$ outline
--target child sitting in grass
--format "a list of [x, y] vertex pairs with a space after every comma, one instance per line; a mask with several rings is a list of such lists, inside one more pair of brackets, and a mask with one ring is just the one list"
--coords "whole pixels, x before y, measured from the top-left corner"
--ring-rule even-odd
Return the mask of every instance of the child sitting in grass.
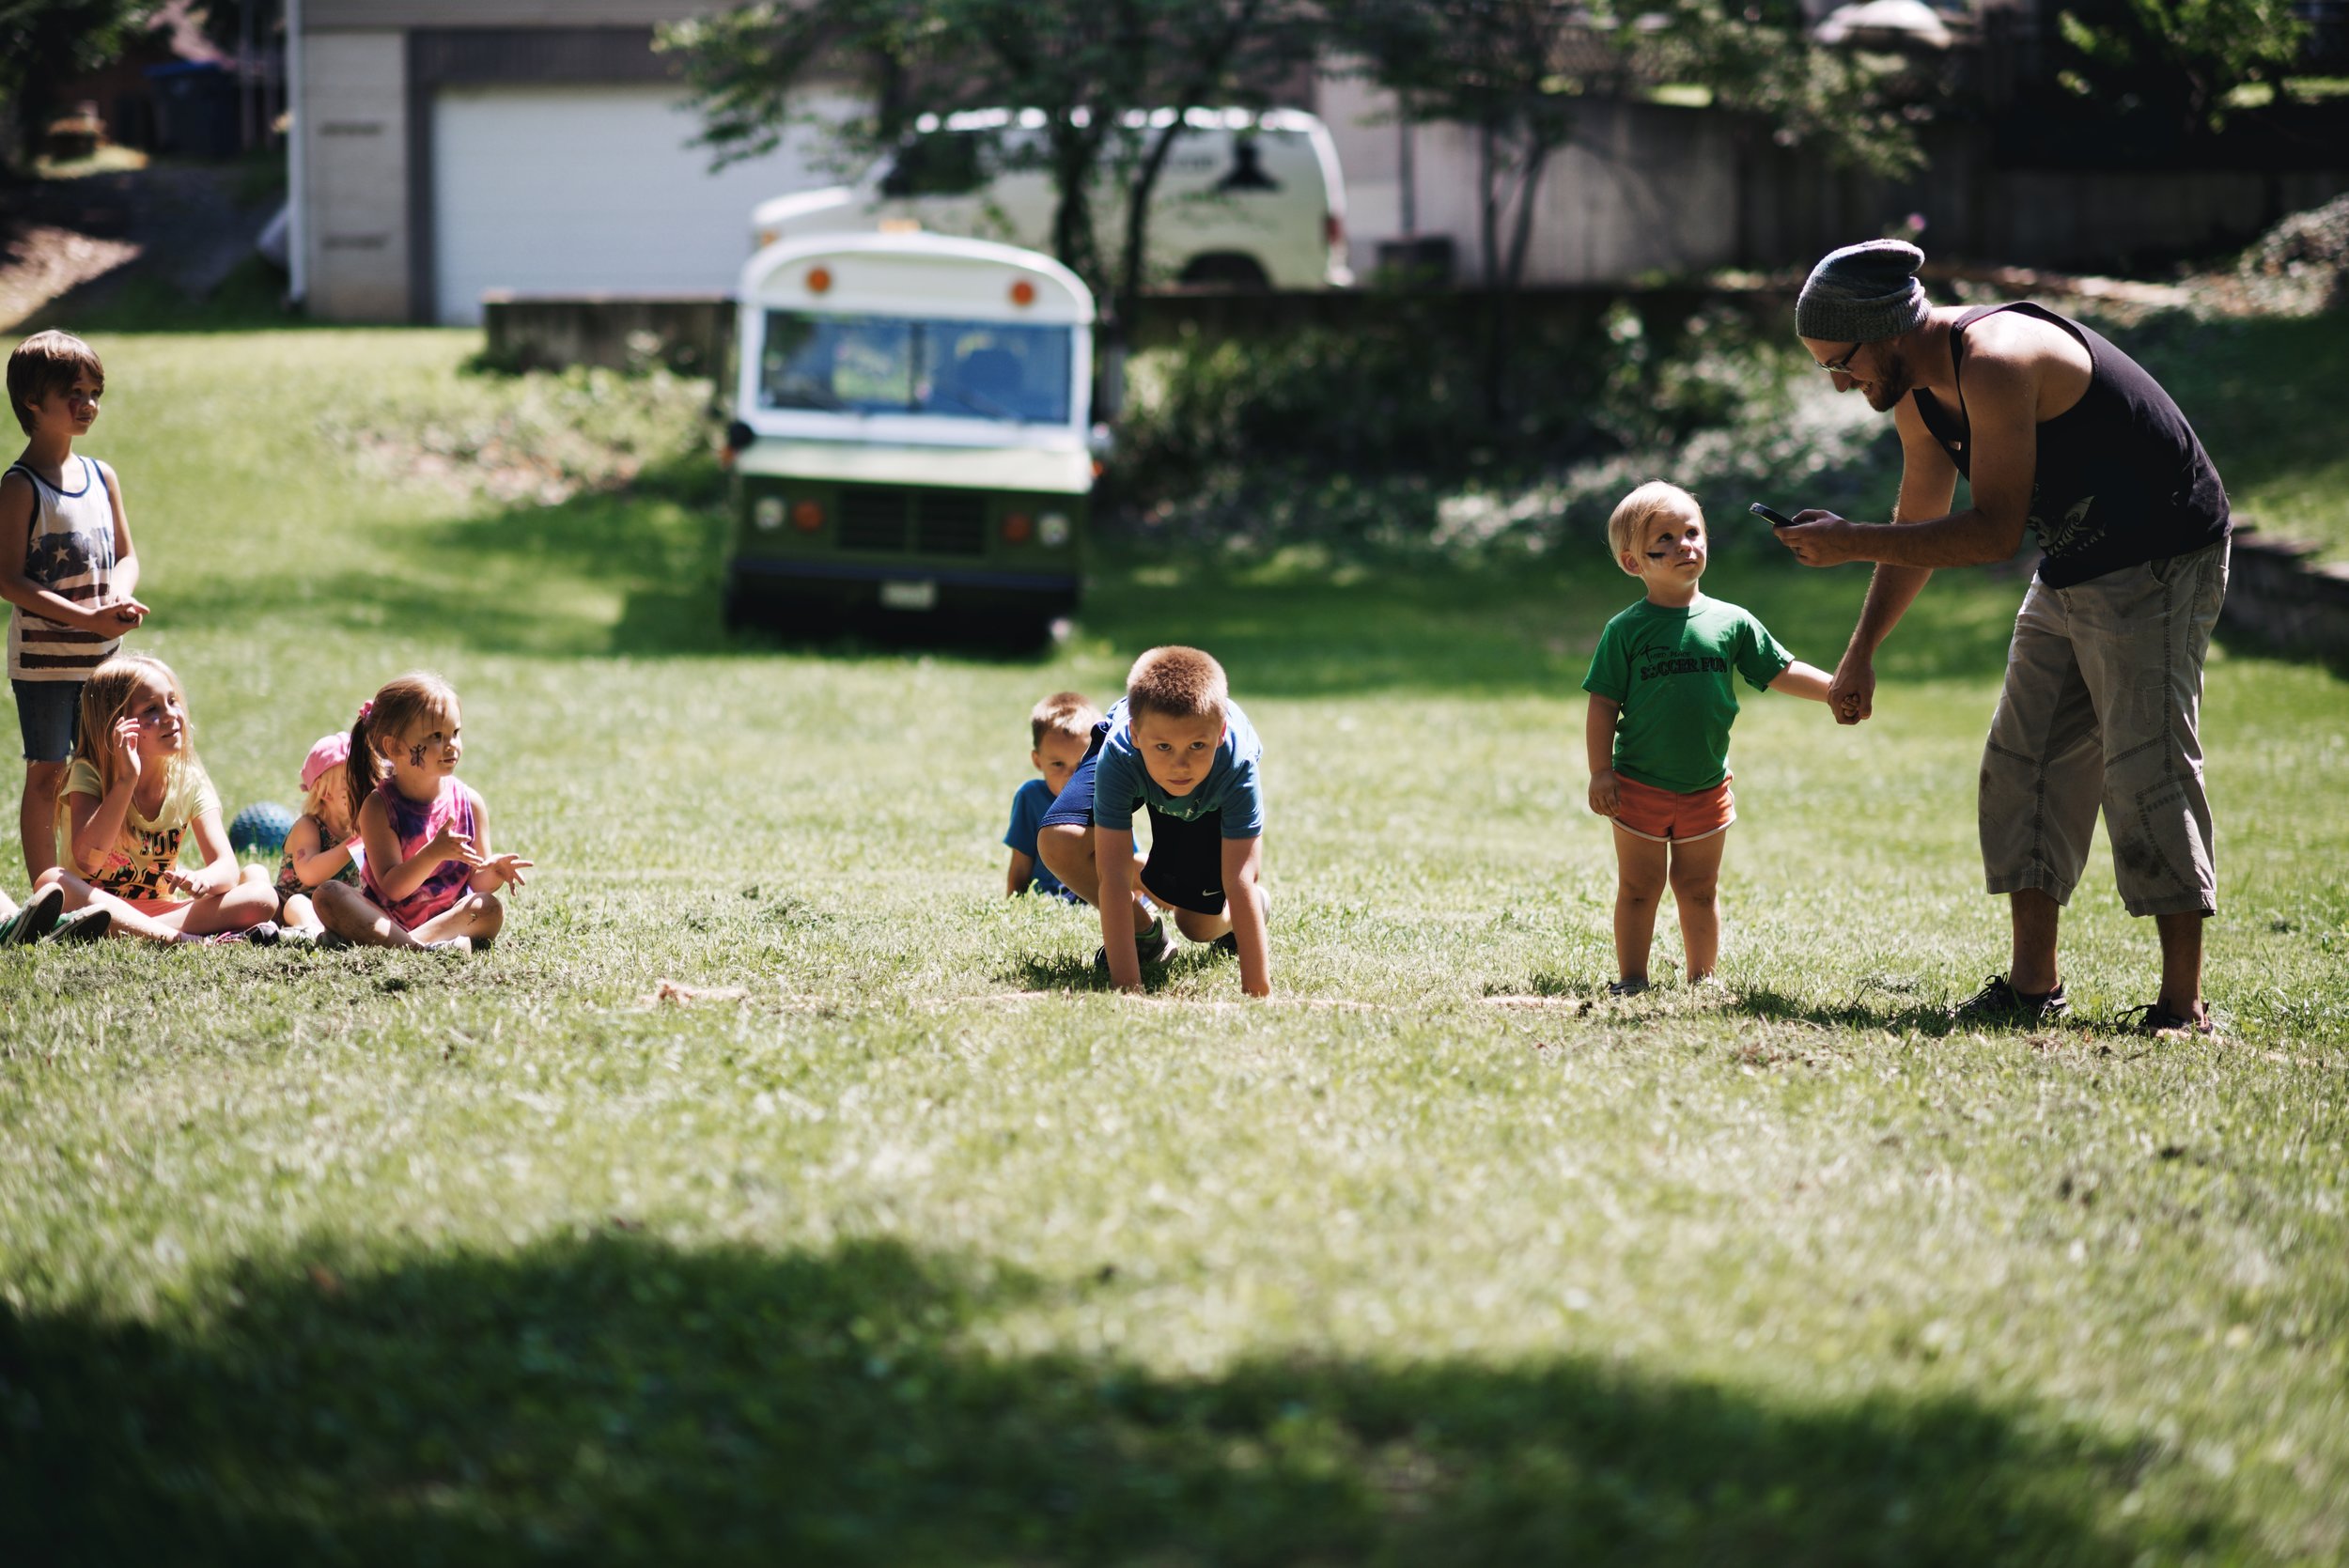
[[1609, 543], [1622, 570], [1643, 582], [1645, 598], [1612, 618], [1604, 629], [1582, 687], [1590, 695], [1586, 718], [1590, 808], [1612, 821], [1619, 878], [1612, 927], [1620, 976], [1610, 994], [1635, 995], [1648, 986], [1648, 961], [1657, 907], [1667, 884], [1676, 899], [1689, 985], [1711, 978], [1719, 948], [1718, 879], [1728, 828], [1736, 816], [1727, 764], [1729, 731], [1739, 707], [1731, 674], [1740, 674], [1754, 687], [1828, 702], [1829, 675], [1792, 658], [1750, 613], [1700, 592], [1709, 547], [1703, 517], [1694, 496], [1675, 486], [1656, 480], [1637, 488], [1617, 505], [1609, 521]]
[[1037, 831], [1051, 804], [1088, 754], [1093, 728], [1102, 718], [1098, 710], [1079, 692], [1060, 691], [1039, 701], [1030, 713], [1032, 742], [1031, 762], [1041, 777], [1025, 781], [1015, 794], [1009, 825], [1003, 842], [1011, 851], [1006, 876], [1007, 893], [1015, 897], [1032, 891], [1075, 902], [1079, 901], [1038, 859]]
[[[1127, 693], [1093, 729], [1088, 754], [1057, 796], [1038, 832], [1043, 860], [1064, 884], [1099, 910], [1104, 941], [1097, 961], [1120, 989], [1140, 989], [1143, 963], [1164, 963], [1174, 948], [1148, 900], [1172, 908], [1183, 936], [1237, 955], [1243, 989], [1253, 997], [1269, 995], [1268, 900], [1260, 881], [1264, 810], [1260, 780], [1261, 746], [1243, 712], [1230, 701], [1226, 675], [1214, 659], [1194, 647], [1166, 646], [1144, 652], [1129, 672]], [[1134, 887], [1133, 817], [1145, 810], [1152, 830], [1149, 852]]]
[[[59, 796], [57, 865], [40, 874], [35, 893], [61, 887], [67, 910], [98, 908], [113, 934], [158, 941], [278, 939], [275, 896], [260, 868], [240, 866], [223, 826], [218, 797], [194, 753], [193, 722], [179, 680], [163, 661], [146, 655], [117, 655], [95, 668], [82, 691], [76, 744]], [[206, 862], [200, 871], [183, 871], [177, 862], [184, 841], [192, 834]]]
[[502, 927], [505, 908], [494, 894], [505, 886], [520, 887], [533, 862], [491, 851], [485, 802], [454, 774], [462, 756], [460, 707], [455, 691], [437, 675], [418, 671], [391, 681], [363, 706], [350, 736], [346, 768], [362, 841], [364, 900], [328, 899], [318, 910], [330, 930], [347, 940], [375, 945], [463, 952], [489, 942]]
[[[357, 797], [349, 771], [350, 735], [339, 730], [318, 739], [306, 756], [299, 776], [304, 792], [303, 811], [288, 832], [274, 888], [280, 899], [279, 923], [288, 929], [308, 931], [314, 939], [327, 934], [317, 906], [339, 899], [355, 899], [365, 904], [360, 869], [365, 855], [357, 828]], [[353, 908], [350, 923], [371, 920], [371, 911]]]

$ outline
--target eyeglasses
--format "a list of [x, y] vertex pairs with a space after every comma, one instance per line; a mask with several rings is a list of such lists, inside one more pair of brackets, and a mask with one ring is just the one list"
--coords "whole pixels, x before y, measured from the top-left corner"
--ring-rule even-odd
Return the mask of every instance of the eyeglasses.
[[1849, 365], [1859, 349], [1865, 346], [1864, 342], [1855, 342], [1850, 349], [1838, 360], [1831, 362], [1814, 362], [1817, 367], [1831, 374], [1849, 374]]

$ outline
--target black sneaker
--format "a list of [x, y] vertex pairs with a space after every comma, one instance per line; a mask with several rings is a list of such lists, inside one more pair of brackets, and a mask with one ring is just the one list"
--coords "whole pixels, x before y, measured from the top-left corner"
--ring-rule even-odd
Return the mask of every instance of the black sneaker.
[[29, 946], [48, 936], [57, 924], [62, 915], [64, 893], [62, 887], [53, 884], [39, 893], [0, 924], [0, 946]]
[[110, 934], [112, 916], [108, 909], [91, 904], [60, 919], [43, 939], [62, 946], [94, 942]]
[[2146, 1036], [2165, 1038], [2216, 1038], [2216, 1022], [2207, 1002], [2199, 1002], [2194, 1016], [2179, 1016], [2158, 1001], [2124, 1010], [2113, 1019], [2114, 1027], [2126, 1029]]
[[1227, 932], [1206, 944], [1214, 952], [1235, 957], [1239, 954], [1236, 932]]
[[1643, 978], [1626, 978], [1609, 984], [1607, 988], [1608, 996], [1615, 998], [1626, 998], [1640, 995], [1649, 989], [1649, 982]]
[[1979, 991], [1949, 1011], [1950, 1022], [1965, 1025], [2034, 1025], [2057, 1019], [2069, 1012], [2068, 1000], [2061, 982], [2047, 993], [2024, 993], [2014, 988], [2004, 975], [1991, 974]]
[[[1136, 934], [1137, 956], [1143, 966], [1162, 966], [1173, 959], [1178, 948], [1174, 938], [1161, 922], [1154, 925], [1153, 932]], [[1097, 949], [1094, 964], [1097, 972], [1107, 973], [1109, 966], [1105, 946]]]

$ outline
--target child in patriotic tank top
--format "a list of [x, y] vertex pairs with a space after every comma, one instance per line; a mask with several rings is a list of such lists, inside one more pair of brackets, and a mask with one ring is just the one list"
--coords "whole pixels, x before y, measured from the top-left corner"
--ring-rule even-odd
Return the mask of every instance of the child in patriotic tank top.
[[505, 911], [495, 893], [509, 884], [520, 888], [532, 862], [491, 851], [485, 803], [454, 775], [462, 756], [460, 706], [455, 691], [437, 675], [418, 671], [391, 681], [364, 706], [350, 735], [347, 765], [358, 807], [366, 904], [344, 900], [320, 904], [319, 913], [328, 927], [348, 939], [380, 945], [462, 950], [487, 942], [501, 929]]
[[20, 820], [27, 875], [36, 877], [55, 863], [53, 811], [76, 746], [79, 706], [84, 685], [148, 612], [132, 594], [140, 577], [118, 479], [108, 466], [72, 449], [94, 425], [104, 388], [103, 366], [86, 342], [52, 330], [29, 336], [8, 356], [6, 381], [10, 404], [28, 441], [20, 458], [0, 475], [0, 596], [13, 606], [8, 635], [8, 671], [23, 737], [26, 773]]

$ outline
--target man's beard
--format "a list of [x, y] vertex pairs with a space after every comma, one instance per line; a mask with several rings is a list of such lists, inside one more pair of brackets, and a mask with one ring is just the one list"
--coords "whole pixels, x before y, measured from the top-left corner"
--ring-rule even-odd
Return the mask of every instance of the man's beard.
[[1879, 412], [1890, 411], [1913, 390], [1914, 382], [1910, 368], [1905, 359], [1886, 349], [1879, 355], [1883, 375], [1877, 380], [1863, 384], [1863, 395], [1872, 409]]

